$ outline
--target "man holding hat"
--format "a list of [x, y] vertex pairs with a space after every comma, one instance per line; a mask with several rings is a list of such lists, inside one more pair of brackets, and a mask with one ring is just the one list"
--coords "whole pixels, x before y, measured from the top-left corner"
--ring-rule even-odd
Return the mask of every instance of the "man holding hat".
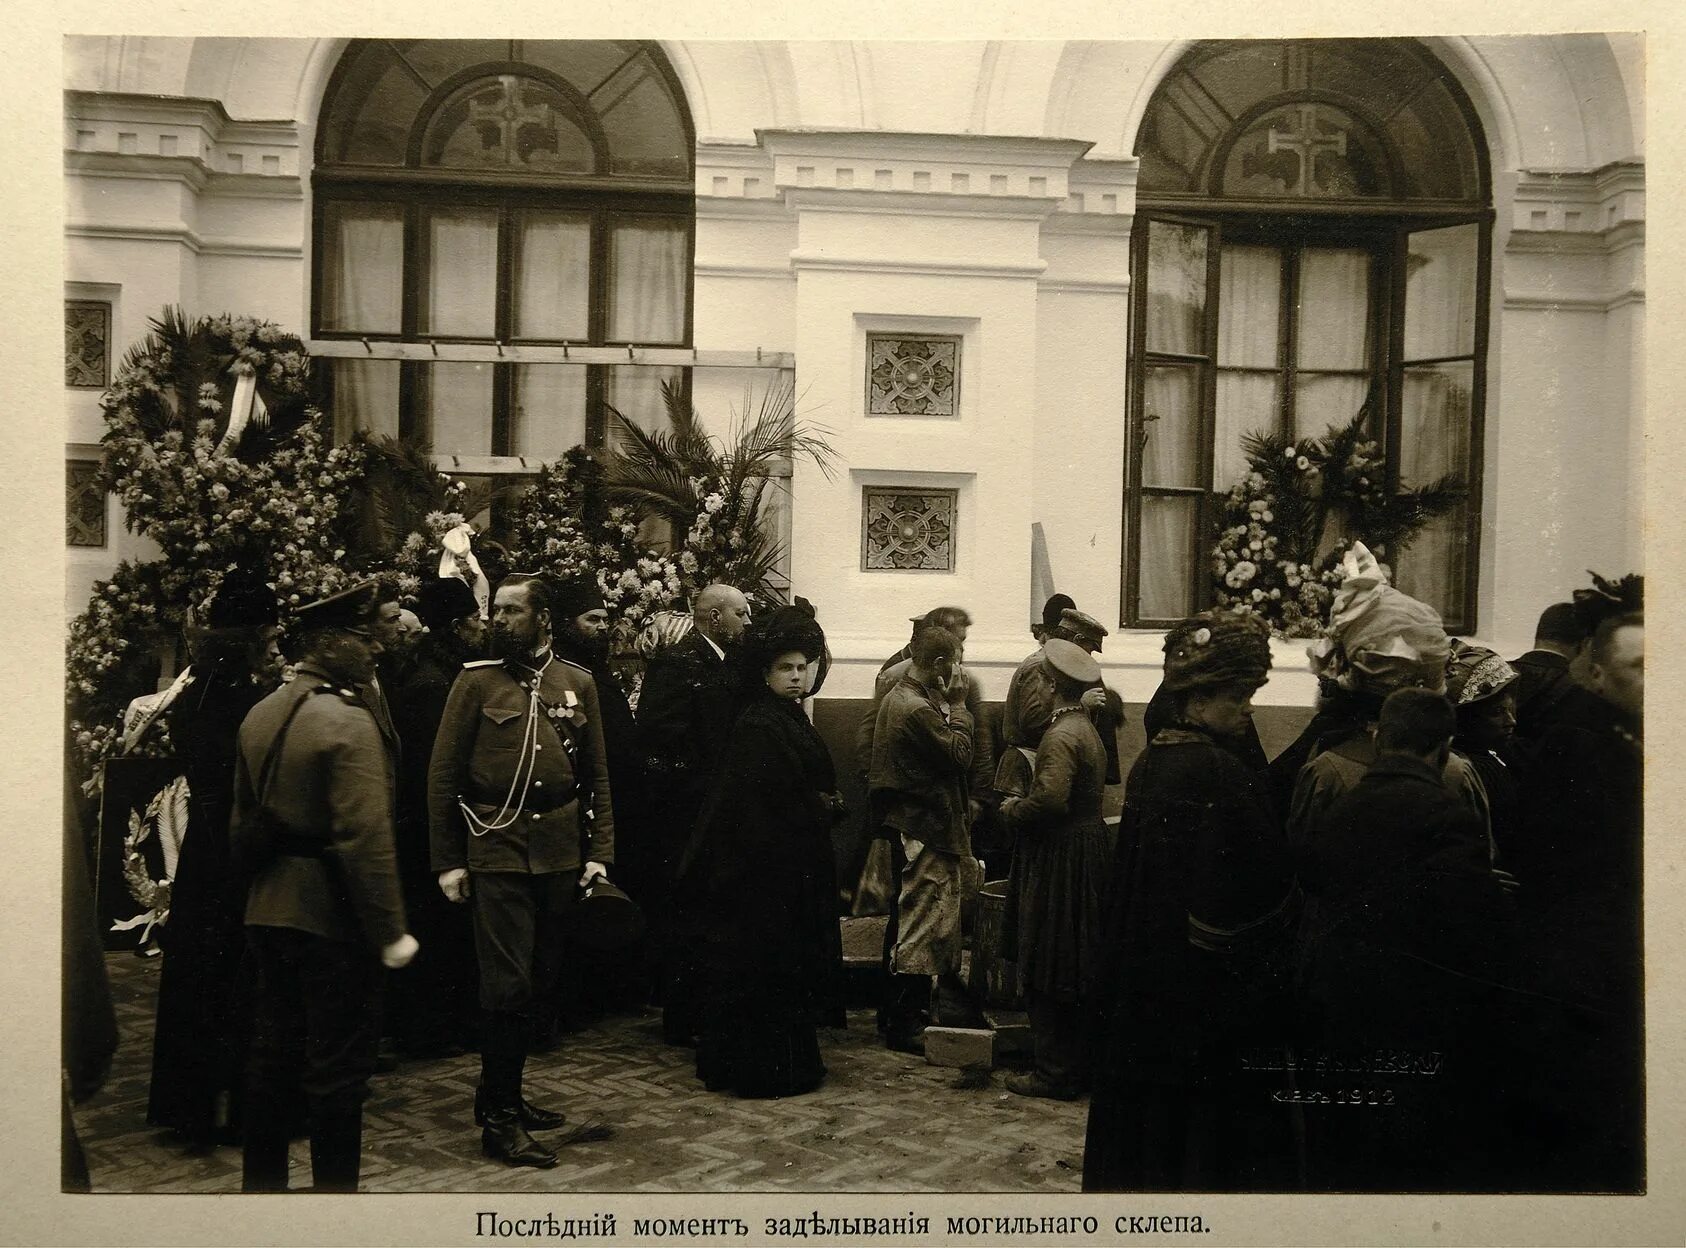
[[427, 793], [429, 763], [450, 690], [465, 664], [483, 657], [486, 628], [475, 594], [466, 581], [454, 576], [424, 581], [418, 593], [417, 613], [427, 629], [414, 644], [410, 661], [390, 689], [390, 699], [401, 740], [397, 802], [397, 845], [399, 870], [407, 909], [423, 949], [417, 960], [393, 981], [392, 1033], [403, 1051], [417, 1056], [450, 1055], [473, 1043], [475, 964], [468, 915], [441, 895], [432, 869]]
[[604, 875], [614, 856], [614, 822], [596, 682], [586, 670], [556, 657], [552, 649], [554, 602], [550, 585], [538, 576], [512, 575], [498, 588], [493, 605], [492, 659], [468, 664], [451, 688], [432, 755], [428, 790], [433, 866], [446, 899], [471, 906], [483, 1012], [480, 1085], [474, 1101], [485, 1154], [512, 1165], [550, 1168], [557, 1155], [528, 1133], [562, 1126], [563, 1115], [534, 1106], [522, 1096], [522, 1073], [533, 1037], [535, 1017], [556, 981], [560, 935], [579, 888]]
[[393, 772], [382, 738], [355, 686], [370, 679], [379, 645], [372, 632], [375, 592], [367, 581], [299, 610], [292, 629], [301, 660], [295, 679], [258, 703], [239, 728], [230, 841], [235, 857], [254, 872], [244, 915], [255, 966], [255, 1012], [247, 1087], [243, 1190], [285, 1191], [290, 1130], [301, 1083], [308, 1103], [313, 1179], [317, 1191], [355, 1191], [359, 1179], [363, 1099], [375, 1064], [382, 966], [399, 970], [416, 954], [417, 942], [407, 931], [393, 847]]

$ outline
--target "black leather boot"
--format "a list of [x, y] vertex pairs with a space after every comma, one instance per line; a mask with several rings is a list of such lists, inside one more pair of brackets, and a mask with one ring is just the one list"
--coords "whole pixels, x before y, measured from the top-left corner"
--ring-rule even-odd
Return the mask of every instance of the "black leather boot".
[[[566, 1116], [562, 1112], [545, 1109], [532, 1104], [521, 1094], [518, 1099], [518, 1112], [521, 1125], [529, 1131], [542, 1131], [559, 1129], [566, 1124]], [[487, 1101], [485, 1087], [476, 1090], [474, 1115], [476, 1125], [486, 1127]]]
[[514, 1166], [527, 1166], [544, 1169], [553, 1168], [558, 1162], [557, 1155], [534, 1140], [520, 1121], [520, 1112], [516, 1107], [503, 1105], [493, 1106], [488, 1105], [484, 1113], [484, 1127], [482, 1135], [482, 1145], [485, 1155]]

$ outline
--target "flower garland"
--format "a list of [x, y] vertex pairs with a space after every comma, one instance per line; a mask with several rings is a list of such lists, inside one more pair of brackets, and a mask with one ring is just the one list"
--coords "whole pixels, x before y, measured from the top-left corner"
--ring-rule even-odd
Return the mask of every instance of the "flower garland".
[[1339, 559], [1354, 540], [1363, 540], [1379, 559], [1397, 559], [1426, 524], [1456, 507], [1466, 495], [1460, 482], [1451, 475], [1416, 489], [1403, 484], [1388, 490], [1386, 458], [1368, 435], [1368, 408], [1347, 424], [1330, 429], [1323, 437], [1293, 441], [1276, 434], [1252, 434], [1243, 440], [1249, 471], [1220, 499], [1215, 543], [1211, 550], [1214, 600], [1217, 606], [1261, 617], [1277, 632], [1294, 637], [1316, 636], [1342, 578]]

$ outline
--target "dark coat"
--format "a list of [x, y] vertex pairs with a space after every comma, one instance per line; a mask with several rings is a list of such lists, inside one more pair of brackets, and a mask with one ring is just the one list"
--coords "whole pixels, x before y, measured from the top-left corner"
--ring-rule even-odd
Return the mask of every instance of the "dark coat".
[[1027, 988], [1068, 1001], [1088, 998], [1100, 943], [1111, 846], [1101, 811], [1107, 759], [1099, 736], [1086, 714], [1076, 707], [1058, 709], [1040, 737], [1030, 792], [1007, 809], [1006, 823], [1015, 837], [1005, 925], [1010, 932], [1019, 972]]
[[681, 866], [680, 890], [698, 921], [697, 969], [704, 1006], [698, 1073], [710, 1084], [750, 1095], [774, 1095], [802, 1090], [818, 1079], [815, 1025], [844, 1025], [838, 894], [830, 837], [836, 779], [828, 749], [797, 703], [766, 694], [753, 699], [738, 719], [721, 759], [719, 773]]
[[[597, 687], [587, 670], [562, 660], [551, 660], [538, 678], [538, 709], [532, 708], [531, 669], [493, 659], [467, 664], [451, 688], [433, 750], [428, 785], [432, 865], [436, 873], [467, 866], [470, 870], [543, 874], [572, 871], [587, 861], [614, 863], [614, 820]], [[500, 825], [475, 836], [459, 803], [466, 804], [480, 820]]]
[[243, 1081], [249, 1004], [242, 967], [244, 895], [230, 860], [229, 834], [240, 723], [267, 692], [240, 664], [195, 665], [192, 682], [166, 711], [171, 737], [189, 787], [188, 820], [172, 889], [170, 915], [161, 938], [164, 956], [160, 979], [147, 1121], [181, 1131], [200, 1143], [209, 1143], [215, 1128], [219, 1095], [231, 1099], [230, 1118], [234, 1119]]
[[397, 878], [393, 834], [391, 758], [373, 718], [357, 693], [337, 685], [326, 673], [306, 663], [291, 682], [263, 699], [247, 716], [239, 732], [230, 836], [235, 847], [251, 835], [242, 828], [258, 816], [257, 784], [267, 755], [294, 704], [303, 701], [285, 736], [267, 792], [267, 807], [296, 835], [321, 844], [319, 856], [279, 855], [260, 867], [251, 885], [245, 912], [246, 925], [292, 928], [333, 940], [363, 943], [378, 951], [406, 932], [406, 921]]
[[1280, 819], [1270, 800], [1265, 776], [1207, 734], [1171, 727], [1157, 733], [1128, 775], [1095, 1000], [1096, 1027], [1091, 1052], [1093, 1093], [1085, 1145], [1084, 1190], [1278, 1189], [1291, 1171], [1291, 1132], [1285, 1108], [1272, 1102], [1271, 1088], [1244, 1064], [1247, 1053], [1280, 1053], [1290, 1031], [1291, 940], [1298, 898]]
[[[1044, 651], [1039, 649], [1020, 662], [1011, 679], [1003, 707], [1001, 737], [1008, 747], [1036, 749], [1051, 721], [1056, 701], [1053, 683], [1044, 666]], [[1105, 784], [1116, 784], [1122, 782], [1116, 737], [1125, 719], [1122, 697], [1102, 683], [1106, 698], [1105, 708], [1090, 715], [1106, 755]]]
[[688, 839], [693, 822], [709, 792], [717, 760], [726, 743], [742, 699], [738, 667], [718, 656], [704, 637], [694, 629], [680, 641], [651, 657], [641, 690], [637, 715], [638, 736], [650, 781], [658, 790], [663, 832], [676, 856]]

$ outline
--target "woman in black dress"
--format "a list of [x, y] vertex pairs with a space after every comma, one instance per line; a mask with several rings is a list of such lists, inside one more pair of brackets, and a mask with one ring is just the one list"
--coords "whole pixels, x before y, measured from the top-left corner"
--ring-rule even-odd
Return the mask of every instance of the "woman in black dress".
[[696, 1061], [698, 1075], [708, 1088], [748, 1097], [790, 1096], [813, 1090], [825, 1075], [815, 1028], [844, 1025], [838, 894], [830, 831], [841, 810], [833, 764], [825, 744], [804, 714], [801, 701], [816, 689], [825, 652], [824, 636], [810, 613], [797, 606], [777, 610], [746, 637], [739, 652], [746, 676], [745, 700], [722, 758], [719, 773], [680, 869], [681, 885], [700, 914], [698, 957], [703, 1006]]
[[187, 829], [182, 841], [169, 914], [160, 939], [163, 950], [147, 1121], [176, 1130], [196, 1150], [237, 1141], [247, 1033], [242, 975], [244, 890], [235, 882], [229, 859], [228, 834], [237, 732], [247, 712], [278, 683], [279, 661], [275, 638], [277, 611], [273, 595], [257, 576], [236, 573], [225, 578], [206, 615], [204, 627], [190, 631], [193, 656], [191, 680], [164, 713], [189, 789]]
[[1292, 935], [1298, 902], [1284, 834], [1263, 773], [1228, 744], [1247, 736], [1251, 698], [1271, 666], [1267, 630], [1255, 617], [1212, 611], [1180, 623], [1167, 635], [1164, 679], [1172, 711], [1128, 776], [1099, 981], [1083, 1186], [1088, 1191], [1267, 1190], [1293, 1183], [1290, 1121], [1254, 1068], [1280, 1065], [1288, 1022]]

